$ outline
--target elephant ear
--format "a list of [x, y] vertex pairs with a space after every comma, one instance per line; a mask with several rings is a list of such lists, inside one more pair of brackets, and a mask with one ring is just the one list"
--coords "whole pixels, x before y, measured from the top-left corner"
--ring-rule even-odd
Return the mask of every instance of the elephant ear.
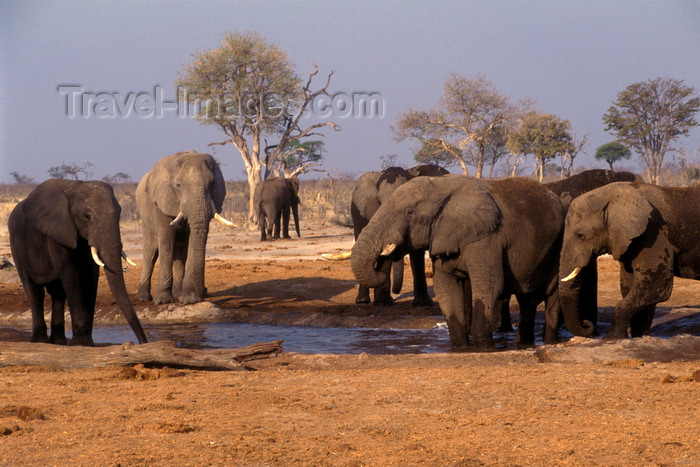
[[458, 253], [460, 245], [470, 244], [483, 238], [494, 232], [501, 223], [501, 211], [494, 199], [484, 188], [470, 185], [457, 190], [444, 200], [440, 211], [433, 224], [430, 248], [430, 254], [437, 256]]
[[27, 223], [38, 231], [64, 246], [72, 249], [76, 248], [79, 234], [77, 228], [70, 212], [70, 202], [65, 193], [66, 189], [80, 182], [73, 182], [65, 180], [48, 180], [33, 190], [23, 202], [23, 210]]
[[626, 252], [631, 242], [645, 232], [648, 226], [653, 209], [652, 205], [637, 189], [626, 183], [621, 183], [609, 188], [613, 193], [605, 209], [605, 215], [612, 256], [617, 260]]
[[174, 176], [177, 172], [178, 165], [175, 160], [167, 161], [172, 163], [164, 163], [169, 158], [164, 158], [156, 164], [152, 170], [144, 176], [146, 190], [152, 202], [155, 203], [159, 210], [165, 214], [174, 217], [178, 214], [180, 206], [180, 199], [172, 185]]
[[226, 193], [225, 182], [222, 173], [218, 164], [212, 156], [209, 156], [210, 160], [209, 164], [214, 176], [214, 180], [212, 186], [212, 199], [216, 213], [221, 212]]

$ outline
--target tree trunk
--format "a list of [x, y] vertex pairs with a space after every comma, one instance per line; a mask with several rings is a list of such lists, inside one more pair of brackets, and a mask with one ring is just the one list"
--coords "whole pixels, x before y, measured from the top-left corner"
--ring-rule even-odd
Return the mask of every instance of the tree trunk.
[[139, 345], [128, 343], [122, 345], [90, 347], [74, 346], [62, 346], [23, 342], [0, 342], [0, 367], [13, 366], [37, 365], [69, 369], [102, 366], [126, 366], [138, 364], [150, 364], [203, 369], [243, 370], [247, 369], [242, 363], [249, 360], [271, 357], [283, 352], [282, 340], [265, 343], [260, 343], [237, 349], [218, 349], [200, 350], [179, 348], [173, 342], [163, 341]]

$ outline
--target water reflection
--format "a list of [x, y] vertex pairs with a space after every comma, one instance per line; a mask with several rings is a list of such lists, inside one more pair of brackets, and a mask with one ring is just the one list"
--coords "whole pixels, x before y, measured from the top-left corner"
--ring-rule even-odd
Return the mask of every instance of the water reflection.
[[[405, 329], [325, 328], [306, 326], [284, 326], [236, 323], [205, 323], [203, 324], [150, 324], [145, 327], [150, 341], [169, 340], [184, 348], [232, 348], [283, 339], [284, 350], [289, 352], [312, 353], [357, 354], [364, 352], [371, 354], [399, 354], [449, 352], [451, 347], [446, 326], [437, 326], [431, 329]], [[121, 343], [134, 340], [133, 332], [128, 326], [114, 325], [101, 325], [93, 331], [93, 341], [101, 343]]]

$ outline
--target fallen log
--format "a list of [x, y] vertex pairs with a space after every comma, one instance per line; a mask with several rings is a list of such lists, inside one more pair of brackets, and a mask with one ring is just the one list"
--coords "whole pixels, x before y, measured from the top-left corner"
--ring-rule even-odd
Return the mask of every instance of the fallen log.
[[232, 349], [186, 349], [180, 348], [170, 341], [161, 341], [137, 345], [130, 342], [120, 345], [97, 347], [63, 346], [39, 343], [15, 342], [0, 342], [0, 366], [46, 366], [67, 369], [72, 369], [99, 366], [127, 366], [137, 364], [159, 365], [186, 368], [236, 370], [246, 370], [244, 362], [255, 359], [275, 356], [283, 351], [282, 340], [265, 343], [260, 343], [245, 347]]

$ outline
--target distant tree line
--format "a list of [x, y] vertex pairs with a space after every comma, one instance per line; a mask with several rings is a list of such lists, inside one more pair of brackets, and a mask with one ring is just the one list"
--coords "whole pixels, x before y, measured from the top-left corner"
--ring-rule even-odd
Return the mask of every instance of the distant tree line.
[[[575, 158], [581, 153], [587, 142], [587, 135], [579, 138], [572, 130], [570, 122], [555, 115], [534, 110], [532, 102], [525, 100], [514, 104], [496, 90], [492, 82], [482, 76], [475, 79], [453, 74], [446, 79], [442, 97], [432, 109], [424, 110], [412, 108], [400, 114], [393, 129], [397, 141], [412, 139], [419, 143], [413, 154], [416, 161], [447, 166], [459, 164], [464, 174], [469, 175], [469, 166], [474, 167], [473, 176], [482, 178], [485, 167], [489, 167], [488, 178], [492, 177], [495, 164], [504, 160], [506, 175], [516, 176], [522, 168], [527, 155], [534, 156], [536, 174], [541, 182], [553, 160], [560, 160], [557, 169], [562, 177], [571, 175]], [[596, 150], [595, 158], [604, 162], [612, 169], [616, 162], [631, 158], [631, 148], [640, 156], [646, 168], [648, 181], [658, 184], [664, 157], [669, 150], [680, 150], [671, 146], [679, 137], [688, 135], [691, 129], [698, 125], [695, 116], [700, 109], [700, 100], [694, 88], [684, 85], [682, 80], [657, 78], [653, 80], [632, 84], [622, 91], [603, 117], [606, 130], [616, 137], [616, 141], [603, 145]]]

